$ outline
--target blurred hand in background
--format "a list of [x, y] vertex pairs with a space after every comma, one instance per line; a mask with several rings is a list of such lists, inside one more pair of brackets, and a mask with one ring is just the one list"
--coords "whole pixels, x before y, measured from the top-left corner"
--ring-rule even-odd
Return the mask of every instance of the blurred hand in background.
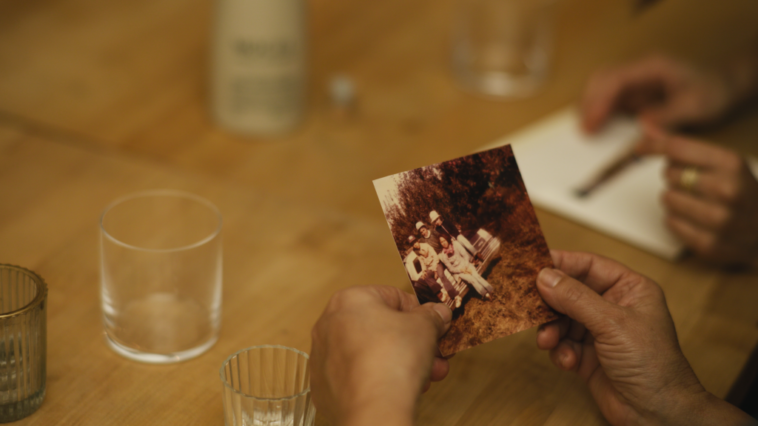
[[751, 52], [737, 57], [721, 68], [711, 70], [699, 69], [686, 63], [661, 55], [650, 56], [631, 63], [597, 72], [591, 77], [585, 90], [581, 106], [582, 127], [589, 133], [597, 132], [613, 114], [622, 112], [639, 116], [662, 127], [701, 126], [718, 122], [747, 99], [755, 95], [758, 78], [758, 57]]
[[663, 155], [669, 160], [665, 175], [668, 188], [661, 197], [666, 211], [666, 224], [692, 251], [704, 258], [723, 264], [744, 264], [758, 261], [758, 183], [745, 159], [733, 151], [687, 137], [674, 135], [665, 130], [689, 126], [703, 126], [719, 122], [758, 91], [758, 53], [748, 52], [736, 57], [721, 68], [705, 70], [665, 56], [655, 55], [621, 66], [601, 71], [592, 76], [586, 88], [581, 107], [582, 127], [589, 133], [597, 132], [615, 113], [636, 114], [642, 123], [645, 138], [638, 147], [638, 153]]
[[689, 248], [702, 257], [723, 264], [746, 264], [758, 262], [758, 183], [745, 159], [731, 150], [683, 136], [672, 135], [651, 122], [643, 122], [644, 139], [637, 147], [639, 154], [663, 154], [669, 161], [664, 175], [668, 188], [662, 195], [662, 201], [666, 211], [666, 224]]

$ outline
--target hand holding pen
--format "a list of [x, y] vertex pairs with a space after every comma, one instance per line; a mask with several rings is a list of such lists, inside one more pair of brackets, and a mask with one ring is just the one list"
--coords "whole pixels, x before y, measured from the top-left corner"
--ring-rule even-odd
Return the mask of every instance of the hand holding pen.
[[578, 196], [584, 196], [641, 155], [662, 154], [668, 159], [665, 177], [668, 187], [661, 198], [666, 210], [666, 224], [689, 248], [702, 257], [721, 263], [740, 264], [755, 262], [758, 257], [758, 185], [745, 160], [733, 151], [687, 137], [673, 135], [664, 130], [686, 126], [702, 126], [718, 122], [758, 92], [758, 50], [752, 50], [735, 57], [720, 68], [699, 69], [689, 64], [660, 55], [655, 55], [621, 66], [600, 71], [591, 77], [585, 90], [581, 110], [582, 127], [589, 133], [597, 132], [613, 114], [625, 112], [638, 116], [643, 124], [644, 139], [631, 151], [600, 173], [598, 178], [576, 192]]
[[650, 154], [664, 155], [669, 161], [664, 173], [668, 188], [662, 195], [662, 201], [666, 211], [666, 224], [689, 248], [702, 257], [722, 264], [745, 264], [758, 260], [758, 182], [744, 159], [731, 150], [687, 137], [670, 134], [653, 123], [643, 121], [644, 139], [638, 144], [636, 152], [643, 155]]

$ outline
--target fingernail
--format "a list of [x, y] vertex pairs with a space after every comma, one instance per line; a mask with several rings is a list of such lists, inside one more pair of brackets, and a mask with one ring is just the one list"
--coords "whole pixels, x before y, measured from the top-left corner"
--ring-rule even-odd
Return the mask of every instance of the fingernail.
[[446, 305], [439, 303], [433, 305], [433, 308], [445, 323], [447, 323], [451, 322], [452, 318], [452, 311]]
[[540, 271], [537, 279], [538, 283], [548, 287], [554, 287], [563, 276], [559, 271], [551, 268], [545, 268]]

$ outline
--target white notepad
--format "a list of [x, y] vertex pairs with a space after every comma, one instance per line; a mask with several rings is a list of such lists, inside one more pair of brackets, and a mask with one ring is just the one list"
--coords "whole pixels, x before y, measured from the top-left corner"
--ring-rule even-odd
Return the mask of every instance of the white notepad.
[[610, 123], [597, 136], [587, 136], [580, 130], [578, 116], [575, 108], [568, 108], [551, 115], [524, 129], [499, 140], [483, 148], [487, 149], [506, 144], [511, 144], [525, 184], [533, 204], [571, 219], [667, 259], [675, 259], [683, 250], [683, 245], [664, 225], [665, 213], [659, 199], [665, 187], [663, 173], [666, 163], [664, 157], [645, 157], [632, 164], [583, 199], [574, 192], [615, 159], [628, 152], [640, 136], [640, 129], [634, 120], [619, 118]]

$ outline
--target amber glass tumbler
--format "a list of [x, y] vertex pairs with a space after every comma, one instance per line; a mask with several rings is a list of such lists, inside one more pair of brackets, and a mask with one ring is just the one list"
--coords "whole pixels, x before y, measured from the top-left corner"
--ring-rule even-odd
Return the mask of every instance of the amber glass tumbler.
[[36, 411], [44, 400], [46, 385], [46, 314], [47, 286], [43, 279], [32, 271], [13, 265], [0, 264], [0, 422], [9, 422], [21, 419]]

